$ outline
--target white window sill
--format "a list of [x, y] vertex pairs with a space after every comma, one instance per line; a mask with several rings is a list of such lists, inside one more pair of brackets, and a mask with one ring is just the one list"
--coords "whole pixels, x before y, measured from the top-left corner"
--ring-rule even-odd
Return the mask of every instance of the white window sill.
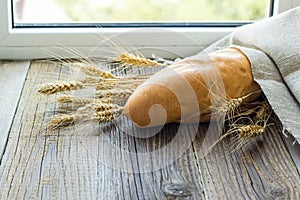
[[[88, 28], [84, 29], [80, 28], [76, 29], [72, 28], [66, 29], [55, 29], [42, 28], [40, 29], [12, 29], [0, 42], [0, 58], [13, 59], [24, 59], [43, 58], [51, 56], [47, 51], [51, 51], [66, 56], [77, 57], [73, 53], [62, 49], [65, 47], [76, 49], [86, 55], [93, 54], [93, 50], [97, 49], [99, 51], [106, 52], [113, 49], [121, 51], [127, 48], [143, 49], [147, 55], [151, 50], [160, 51], [166, 56], [173, 54], [177, 54], [180, 56], [188, 56], [198, 52], [202, 49], [233, 31], [235, 28], [148, 28], [111, 28], [99, 29]], [[106, 40], [111, 39], [112, 43]]]

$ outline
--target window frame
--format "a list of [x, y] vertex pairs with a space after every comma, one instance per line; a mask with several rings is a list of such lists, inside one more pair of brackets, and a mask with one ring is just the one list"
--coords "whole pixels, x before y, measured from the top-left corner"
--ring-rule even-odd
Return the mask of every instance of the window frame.
[[[47, 27], [39, 28], [33, 26], [29, 27], [17, 28], [13, 27], [12, 18], [13, 13], [12, 5], [10, 0], [0, 0], [0, 7], [4, 8], [0, 13], [0, 59], [35, 59], [52, 57], [56, 55], [63, 55], [67, 57], [76, 57], [74, 53], [65, 51], [62, 47], [67, 47], [76, 49], [85, 55], [89, 54], [93, 48], [99, 44], [99, 38], [109, 38], [117, 35], [119, 40], [125, 41], [136, 48], [166, 49], [174, 55], [187, 56], [192, 55], [198, 52], [202, 49], [233, 31], [236, 27], [246, 23], [220, 24], [201, 24], [204, 26], [176, 27], [169, 26], [162, 28], [155, 28], [151, 27], [145, 28], [137, 28], [137, 26], [127, 27], [114, 27], [98, 28], [97, 25], [94, 27], [83, 27], [77, 26], [65, 28], [59, 27], [55, 27], [51, 28]], [[273, 15], [277, 14], [300, 5], [300, 0], [274, 0]], [[166, 53], [165, 57], [172, 56], [171, 54]], [[105, 45], [100, 48], [110, 48]], [[51, 56], [49, 52], [53, 52]]]

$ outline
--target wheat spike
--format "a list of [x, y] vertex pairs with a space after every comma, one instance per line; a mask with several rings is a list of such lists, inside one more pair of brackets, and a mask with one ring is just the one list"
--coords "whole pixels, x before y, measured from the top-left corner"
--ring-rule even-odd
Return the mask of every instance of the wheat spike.
[[61, 95], [63, 96], [59, 96], [57, 99], [58, 102], [61, 103], [73, 103], [75, 98], [73, 96], [69, 95]]
[[238, 129], [238, 137], [243, 140], [252, 138], [262, 134], [264, 131], [264, 127], [263, 127], [259, 125], [255, 124], [256, 125], [246, 125], [242, 126], [239, 128]]
[[[233, 149], [235, 150], [239, 148], [250, 140], [250, 139], [260, 135], [263, 134], [267, 126], [267, 124], [271, 116], [272, 112], [268, 112], [271, 111], [265, 106], [267, 105], [263, 105], [259, 108], [264, 107], [262, 114], [259, 114], [261, 118], [258, 120], [256, 114], [255, 119], [258, 121], [255, 121], [255, 124], [251, 119], [251, 124], [249, 125], [243, 125], [236, 128], [234, 129], [236, 130], [238, 134], [236, 136], [233, 140], [233, 144], [236, 148]], [[268, 111], [266, 113], [266, 107]]]
[[80, 82], [82, 82], [84, 84], [89, 85], [93, 85], [98, 84], [98, 83], [103, 81], [103, 78], [99, 77], [101, 78], [97, 77], [99, 78], [91, 77], [87, 77], [85, 78], [80, 80]]
[[255, 91], [244, 96], [238, 98], [232, 99], [227, 100], [224, 104], [218, 107], [217, 108], [217, 113], [221, 114], [226, 113], [227, 118], [230, 119], [234, 118], [235, 116], [235, 110], [236, 112], [238, 108], [239, 109], [244, 100], [251, 96], [252, 95], [256, 93], [261, 92], [261, 90], [257, 90], [259, 91]]
[[76, 113], [81, 114], [87, 113], [85, 114], [91, 113], [103, 111], [106, 111], [115, 109], [119, 109], [120, 107], [119, 105], [112, 103], [108, 102], [104, 102], [95, 100], [95, 101], [77, 109]]
[[[254, 121], [250, 118], [245, 118], [250, 120], [250, 124], [242, 124], [238, 125], [236, 124], [239, 120], [244, 119], [244, 117], [240, 117], [235, 121], [230, 123], [230, 129], [223, 135], [210, 147], [208, 152], [215, 146], [226, 138], [232, 135], [233, 135], [233, 139], [231, 140], [232, 146], [236, 147], [232, 150], [234, 151], [241, 147], [242, 146], [246, 143], [252, 138], [256, 137], [264, 133], [265, 129], [266, 129], [268, 120], [271, 116], [272, 112], [266, 113], [264, 109], [263, 115], [262, 113], [258, 115], [263, 117], [258, 120], [257, 119], [257, 114], [255, 117], [256, 121]], [[265, 105], [261, 105], [260, 108], [264, 107], [265, 110]]]
[[81, 104], [85, 104], [90, 103], [94, 101], [94, 99], [90, 98], [78, 98], [71, 95], [61, 95], [63, 96], [59, 96], [57, 99], [58, 102], [61, 103], [70, 103]]
[[237, 150], [239, 148], [249, 141], [250, 139], [260, 135], [264, 133], [265, 127], [262, 126], [257, 124], [252, 124], [254, 125], [243, 125], [239, 127], [237, 127], [228, 131], [217, 140], [214, 144], [209, 147], [208, 152], [210, 152], [212, 148], [213, 148], [222, 141], [226, 138], [234, 134], [235, 135], [233, 139], [231, 141], [233, 147], [234, 145], [233, 151]]
[[109, 122], [114, 120], [115, 119], [116, 119], [122, 115], [123, 111], [123, 107], [120, 107], [120, 108], [109, 110], [102, 111], [96, 112], [95, 113], [94, 120], [96, 120], [101, 123], [102, 122]]
[[99, 89], [105, 90], [112, 89], [118, 85], [118, 83], [117, 79], [112, 79], [106, 80], [102, 78], [98, 78], [88, 77], [79, 81], [85, 84], [85, 85], [92, 86], [96, 88], [96, 90], [101, 90]]
[[127, 89], [132, 90], [136, 89], [139, 84], [129, 82], [125, 83], [121, 83], [119, 84], [116, 82], [110, 82], [104, 83], [106, 82], [101, 82], [96, 85], [96, 90], [104, 90], [121, 89]]
[[144, 81], [144, 79], [132, 78], [128, 78], [110, 79], [96, 78], [92, 77], [88, 77], [81, 80], [79, 81], [82, 83], [86, 86], [92, 86], [96, 88], [96, 90], [110, 90], [116, 88], [121, 88], [123, 89], [128, 88], [126, 89], [136, 88], [139, 84], [139, 83]]
[[240, 148], [241, 147], [251, 139], [260, 135], [264, 133], [265, 127], [256, 124], [254, 125], [244, 125], [239, 128], [238, 128], [236, 137], [232, 140], [232, 147], [234, 147], [233, 150], [234, 151]]
[[115, 88], [116, 86], [120, 86], [115, 83], [110, 83], [100, 82], [102, 83], [98, 83], [96, 86], [96, 90], [111, 90]]
[[83, 66], [82, 68], [81, 66], [81, 71], [85, 73], [87, 75], [91, 76], [95, 76], [107, 79], [114, 79], [118, 78], [109, 72], [107, 72], [92, 66]]
[[267, 101], [264, 101], [262, 105], [260, 106], [259, 107], [257, 112], [256, 113], [255, 119], [259, 121], [261, 121], [265, 119], [268, 115], [271, 110], [271, 108]]
[[112, 99], [96, 99], [93, 101], [101, 103], [113, 104], [118, 102], [116, 101], [115, 101]]
[[123, 63], [139, 67], [149, 67], [160, 66], [164, 66], [164, 65], [155, 61], [149, 59], [136, 56], [132, 54], [124, 53], [119, 55], [118, 61], [123, 62]]
[[118, 109], [121, 107], [116, 104], [110, 103], [95, 102], [94, 104], [94, 108], [96, 112], [105, 111], [111, 110], [114, 109]]
[[110, 98], [118, 98], [122, 99], [127, 98], [133, 93], [134, 89], [124, 89], [122, 90], [115, 90], [117, 91], [112, 90], [96, 91], [95, 97], [96, 95], [96, 97], [101, 99]]
[[52, 128], [57, 128], [66, 126], [70, 125], [74, 122], [75, 118], [75, 115], [73, 114], [61, 114], [59, 115], [54, 115], [51, 120], [50, 119], [49, 126]]
[[59, 92], [75, 90], [82, 89], [84, 86], [82, 82], [76, 81], [71, 81], [67, 82], [63, 82], [49, 83], [42, 85], [38, 91], [39, 93], [46, 94], [53, 94]]
[[219, 111], [223, 113], [232, 114], [232, 112], [234, 112], [241, 104], [243, 100], [243, 98], [239, 98], [235, 99], [232, 99], [228, 101], [226, 101], [225, 105], [221, 106]]

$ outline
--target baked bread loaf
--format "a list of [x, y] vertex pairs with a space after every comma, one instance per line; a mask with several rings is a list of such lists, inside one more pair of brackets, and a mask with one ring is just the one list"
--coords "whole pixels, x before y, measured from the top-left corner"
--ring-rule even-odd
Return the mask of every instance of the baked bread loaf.
[[[210, 53], [206, 55], [198, 55], [184, 59], [162, 70], [155, 74], [138, 87], [135, 92], [131, 95], [126, 104], [124, 110], [124, 114], [134, 122], [134, 124], [140, 127], [148, 127], [161, 125], [172, 122], [185, 122], [189, 123], [198, 122], [207, 122], [213, 118], [211, 114], [213, 107], [212, 99], [219, 101], [220, 100], [227, 101], [225, 100], [235, 99], [247, 96], [243, 101], [247, 102], [252, 101], [260, 95], [260, 89], [257, 83], [253, 79], [250, 63], [246, 56], [237, 48], [231, 47]], [[213, 88], [214, 92], [211, 92]]]

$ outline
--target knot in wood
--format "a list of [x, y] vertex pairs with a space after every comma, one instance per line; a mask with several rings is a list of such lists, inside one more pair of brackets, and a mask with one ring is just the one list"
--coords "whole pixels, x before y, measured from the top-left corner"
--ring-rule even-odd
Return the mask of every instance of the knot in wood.
[[163, 184], [162, 190], [166, 196], [179, 197], [184, 197], [191, 196], [192, 194], [192, 190], [187, 186], [182, 184], [174, 183], [168, 183], [164, 185]]

